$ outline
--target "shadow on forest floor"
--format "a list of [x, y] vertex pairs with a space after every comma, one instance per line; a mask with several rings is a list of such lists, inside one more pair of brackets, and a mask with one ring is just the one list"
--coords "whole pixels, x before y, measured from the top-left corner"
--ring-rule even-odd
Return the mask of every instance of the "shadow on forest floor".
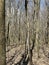
[[29, 59], [28, 57], [26, 61], [26, 57], [28, 56], [24, 57], [24, 56], [23, 54], [22, 59], [17, 63], [13, 65], [27, 65], [29, 61]]

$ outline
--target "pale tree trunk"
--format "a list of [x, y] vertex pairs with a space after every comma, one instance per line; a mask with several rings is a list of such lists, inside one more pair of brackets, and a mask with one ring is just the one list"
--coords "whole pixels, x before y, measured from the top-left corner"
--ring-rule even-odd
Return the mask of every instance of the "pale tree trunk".
[[19, 4], [22, 2], [20, 1], [19, 1], [17, 6], [18, 6], [18, 13], [17, 14], [18, 18], [17, 22], [18, 20], [18, 41], [20, 45], [20, 34], [21, 36], [20, 29], [20, 22], [21, 16], [21, 12], [19, 8], [20, 8], [20, 5]]
[[30, 51], [30, 35], [29, 30], [30, 32], [29, 28], [30, 30], [29, 21], [27, 19], [27, 45], [28, 53], [29, 61], [28, 65], [33, 65], [32, 62], [32, 48]]
[[5, 0], [5, 31], [6, 43], [6, 50], [9, 48], [7, 47], [11, 45], [10, 42], [10, 30], [11, 18], [12, 17], [11, 14], [11, 4], [10, 0]]
[[29, 34], [29, 22], [27, 20], [27, 45], [28, 53], [29, 61], [29, 65], [30, 65], [30, 44], [29, 39], [30, 41], [29, 37], [30, 39]]
[[37, 58], [39, 55], [39, 14], [40, 4], [40, 0], [34, 0], [34, 10], [35, 14], [33, 15], [35, 15], [34, 20], [36, 22], [35, 26], [36, 24], [36, 39], [35, 44], [36, 42], [35, 46], [37, 54]]
[[5, 11], [3, 10], [5, 10], [4, 6], [5, 2], [4, 0], [0, 0], [0, 65], [5, 65]]
[[30, 26], [28, 18], [27, 15], [28, 17], [27, 13], [27, 9], [28, 5], [26, 4], [28, 4], [28, 0], [25, 0], [25, 8], [26, 14], [26, 18], [27, 30], [27, 34], [26, 45], [24, 45], [28, 48], [26, 49], [28, 53], [29, 63], [27, 64], [32, 65], [32, 58], [30, 50], [30, 35], [29, 31], [31, 30], [29, 30], [30, 28], [29, 24]]

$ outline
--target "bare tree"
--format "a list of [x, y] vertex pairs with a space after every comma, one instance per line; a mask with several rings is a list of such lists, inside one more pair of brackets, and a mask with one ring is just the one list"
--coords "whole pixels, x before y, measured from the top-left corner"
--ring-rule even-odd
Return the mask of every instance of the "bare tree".
[[27, 26], [27, 36], [26, 34], [27, 38], [26, 41], [27, 39], [26, 44], [27, 49], [29, 60], [29, 65], [32, 65], [32, 51], [30, 51], [30, 25], [27, 13], [28, 8], [27, 10], [28, 6], [28, 0], [25, 0], [25, 8], [26, 16], [26, 20], [27, 24], [26, 22]]
[[35, 16], [34, 21], [36, 22], [35, 26], [36, 24], [36, 46], [35, 44], [37, 53], [38, 57], [39, 55], [39, 16], [40, 4], [40, 0], [34, 0], [34, 14]]

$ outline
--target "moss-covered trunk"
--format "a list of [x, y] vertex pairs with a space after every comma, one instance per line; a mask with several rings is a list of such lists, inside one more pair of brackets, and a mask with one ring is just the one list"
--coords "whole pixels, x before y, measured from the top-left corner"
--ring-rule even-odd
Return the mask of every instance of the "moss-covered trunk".
[[5, 12], [4, 9], [5, 11], [4, 7], [4, 3], [5, 1], [4, 0], [0, 0], [0, 65], [5, 65], [5, 17], [4, 14]]

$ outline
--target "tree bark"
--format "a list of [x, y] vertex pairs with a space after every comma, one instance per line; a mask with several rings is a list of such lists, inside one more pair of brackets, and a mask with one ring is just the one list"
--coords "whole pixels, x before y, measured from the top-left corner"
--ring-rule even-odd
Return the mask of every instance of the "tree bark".
[[32, 51], [30, 51], [30, 24], [28, 20], [28, 19], [27, 15], [28, 17], [27, 13], [28, 1], [29, 0], [25, 0], [25, 8], [26, 16], [26, 20], [27, 24], [26, 22], [27, 26], [27, 38], [26, 41], [27, 39], [26, 44], [25, 46], [27, 47], [27, 49], [29, 60], [29, 65], [32, 65]]
[[45, 1], [47, 8], [47, 24], [46, 35], [46, 44], [49, 44], [49, 6], [47, 0], [45, 0]]
[[6, 49], [5, 44], [5, 10], [4, 5], [5, 7], [5, 1], [4, 0], [0, 0], [0, 65], [5, 65], [5, 47]]
[[34, 0], [34, 16], [35, 14], [34, 21], [36, 22], [35, 27], [36, 25], [36, 42], [35, 40], [36, 45], [35, 46], [37, 54], [37, 58], [39, 55], [39, 14], [40, 4], [40, 0]]

